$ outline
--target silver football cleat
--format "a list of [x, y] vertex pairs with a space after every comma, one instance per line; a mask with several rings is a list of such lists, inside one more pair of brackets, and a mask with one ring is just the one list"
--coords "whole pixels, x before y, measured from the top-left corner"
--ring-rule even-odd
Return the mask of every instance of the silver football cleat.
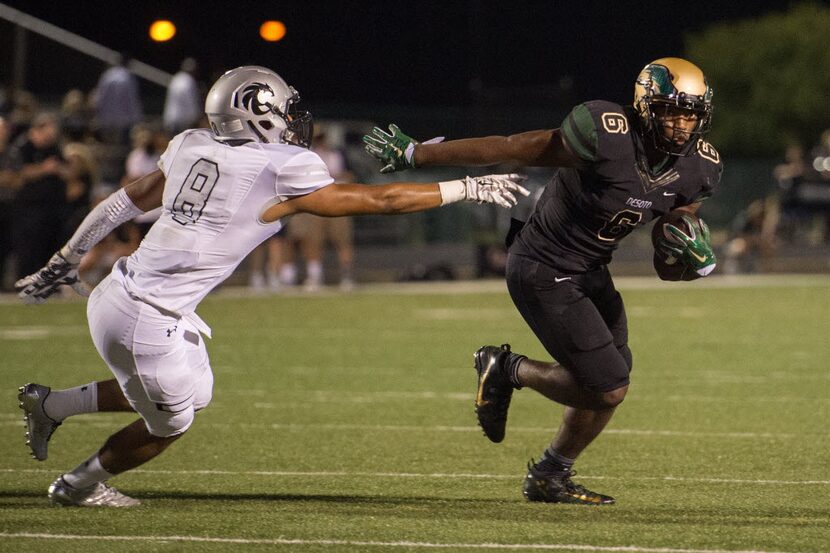
[[67, 484], [61, 475], [48, 487], [48, 496], [51, 501], [62, 506], [95, 507], [132, 507], [141, 505], [140, 501], [130, 497], [109, 486], [104, 482], [100, 482], [88, 487], [77, 489]]
[[44, 410], [43, 404], [52, 389], [38, 384], [30, 383], [19, 388], [19, 406], [24, 412], [24, 419], [27, 428], [26, 437], [26, 443], [32, 451], [32, 457], [40, 461], [46, 460], [48, 455], [48, 443], [53, 433], [61, 423], [49, 417]]

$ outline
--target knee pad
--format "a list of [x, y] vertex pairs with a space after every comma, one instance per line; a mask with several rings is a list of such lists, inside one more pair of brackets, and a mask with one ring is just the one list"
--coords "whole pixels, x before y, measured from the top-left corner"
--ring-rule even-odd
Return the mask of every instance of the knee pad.
[[193, 405], [189, 404], [184, 410], [174, 413], [160, 408], [155, 412], [149, 415], [142, 414], [142, 417], [148, 430], [153, 436], [162, 437], [170, 437], [182, 434], [187, 431], [193, 422], [195, 410]]
[[628, 368], [629, 374], [633, 368], [633, 355], [630, 349], [626, 344], [617, 348], [620, 354], [623, 358]]
[[212, 399], [213, 375], [211, 370], [207, 369], [203, 375], [196, 384], [195, 389], [193, 404], [196, 412], [208, 406]]

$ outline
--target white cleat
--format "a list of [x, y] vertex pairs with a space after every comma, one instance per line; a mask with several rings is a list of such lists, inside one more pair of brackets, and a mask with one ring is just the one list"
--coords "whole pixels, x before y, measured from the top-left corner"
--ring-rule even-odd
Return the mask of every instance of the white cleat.
[[46, 460], [48, 455], [48, 443], [53, 433], [61, 423], [49, 417], [44, 410], [43, 405], [51, 390], [49, 387], [32, 383], [19, 387], [19, 406], [24, 412], [24, 419], [27, 428], [26, 437], [26, 443], [30, 448], [34, 459], [41, 461]]
[[100, 482], [88, 487], [77, 489], [66, 483], [63, 476], [59, 476], [48, 488], [48, 497], [54, 503], [61, 506], [96, 507], [132, 507], [141, 505], [140, 501], [130, 497], [109, 486], [104, 482]]

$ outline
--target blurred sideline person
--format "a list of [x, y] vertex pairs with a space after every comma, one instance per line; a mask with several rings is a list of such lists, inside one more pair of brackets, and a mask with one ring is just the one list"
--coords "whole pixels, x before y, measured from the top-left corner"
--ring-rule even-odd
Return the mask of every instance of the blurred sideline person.
[[66, 185], [63, 175], [67, 167], [60, 148], [61, 133], [57, 117], [53, 113], [41, 112], [35, 116], [30, 127], [24, 135], [20, 136], [15, 144], [15, 155], [19, 170], [19, 187], [16, 194], [13, 218], [13, 246], [17, 262], [17, 279], [35, 271], [46, 262], [65, 237], [64, 232], [65, 213], [67, 208]]
[[779, 198], [774, 194], [753, 201], [732, 220], [729, 238], [725, 245], [725, 257], [723, 265], [724, 274], [754, 273], [767, 270], [770, 261], [774, 255], [777, 247], [777, 240], [776, 236], [780, 215]]
[[90, 297], [86, 312], [94, 345], [116, 378], [58, 391], [33, 383], [20, 387], [19, 399], [26, 418], [28, 442], [33, 458], [45, 460], [49, 437], [68, 416], [98, 411], [135, 411], [142, 417], [111, 436], [100, 449], [76, 468], [58, 476], [48, 489], [49, 498], [60, 505], [126, 507], [141, 503], [106, 485], [107, 479], [152, 460], [189, 429], [196, 413], [211, 401], [213, 376], [204, 339], [211, 330], [194, 312], [199, 302], [230, 275], [250, 251], [280, 229], [283, 216], [305, 212], [326, 216], [416, 212], [463, 200], [511, 206], [517, 202], [514, 193], [528, 193], [518, 183], [519, 175], [500, 175], [426, 184], [403, 183], [375, 186], [335, 184], [321, 158], [308, 150], [312, 129], [311, 114], [297, 110], [299, 94], [271, 69], [247, 65], [224, 73], [210, 89], [205, 108], [212, 130], [193, 129], [175, 136], [161, 158], [158, 170], [117, 191], [95, 207], [63, 248], [39, 271], [15, 283], [25, 303], [43, 302], [65, 284], [84, 291], [76, 270], [82, 255], [119, 225], [150, 209], [163, 205], [163, 213], [134, 254], [120, 259]]
[[[510, 351], [509, 345], [481, 347], [474, 355], [478, 381], [475, 412], [487, 437], [495, 443], [503, 440], [512, 391], [526, 386], [567, 407], [557, 434], [538, 462], [529, 464], [522, 491], [529, 501], [594, 505], [615, 503], [613, 498], [587, 489], [571, 480], [575, 459], [599, 435], [627, 393], [632, 360], [622, 296], [616, 291], [607, 266], [619, 241], [638, 226], [675, 209], [694, 214], [719, 181], [722, 167], [718, 153], [702, 137], [710, 128], [713, 93], [699, 67], [680, 58], [663, 58], [647, 64], [636, 79], [633, 107], [605, 101], [590, 101], [574, 107], [560, 128], [428, 144], [415, 142], [392, 124], [389, 134], [377, 128], [364, 139], [367, 151], [385, 163], [382, 172], [422, 166], [511, 164], [560, 168], [539, 199], [529, 220], [510, 237], [506, 274], [509, 293], [522, 316], [555, 362], [533, 360]], [[663, 278], [688, 280], [709, 274], [716, 264], [706, 228], [690, 237], [674, 227], [678, 241], [660, 245], [682, 260], [680, 274], [657, 273]]]
[[127, 54], [122, 53], [109, 68], [104, 71], [91, 95], [95, 113], [95, 124], [101, 140], [108, 143], [127, 144], [130, 128], [140, 122], [143, 116], [143, 108], [139, 90], [138, 80], [127, 68], [128, 58]]
[[[353, 267], [354, 252], [353, 239], [353, 223], [350, 217], [323, 218], [312, 214], [299, 214], [292, 219], [287, 231], [290, 249], [286, 254], [286, 261], [283, 273], [287, 279], [296, 278], [296, 267], [289, 266], [296, 258], [293, 252], [294, 247], [298, 247], [306, 263], [306, 278], [303, 284], [305, 290], [311, 292], [318, 291], [324, 283], [323, 259], [327, 240], [334, 246], [337, 257], [341, 290], [350, 291], [354, 288]], [[324, 129], [316, 128], [310, 149], [319, 156], [327, 167], [335, 183], [353, 182], [354, 176], [347, 168], [345, 157], [341, 151], [331, 146]]]
[[[286, 223], [282, 228], [276, 233], [254, 249], [249, 256], [249, 286], [253, 292], [261, 292], [265, 291], [278, 292], [282, 290], [283, 284], [281, 275], [283, 271], [286, 241]], [[286, 278], [286, 284], [292, 284], [293, 278]]]
[[[138, 124], [131, 131], [133, 149], [129, 153], [126, 159], [124, 168], [125, 172], [120, 185], [125, 186], [156, 169], [161, 156], [167, 148], [170, 141], [170, 136], [166, 130]], [[157, 208], [135, 218], [133, 222], [137, 225], [141, 238], [147, 233], [152, 225], [159, 217], [161, 213], [161, 208]]]
[[11, 260], [12, 250], [12, 225], [14, 209], [14, 200], [19, 185], [19, 181], [14, 152], [9, 142], [11, 137], [11, 126], [4, 117], [0, 116], [0, 290], [6, 290], [11, 288], [11, 280], [6, 279], [7, 271]]
[[163, 121], [164, 127], [171, 135], [175, 135], [185, 130], [196, 127], [203, 113], [198, 84], [195, 77], [198, 66], [195, 59], [188, 57], [181, 62], [180, 69], [172, 78], [167, 89], [163, 113]]

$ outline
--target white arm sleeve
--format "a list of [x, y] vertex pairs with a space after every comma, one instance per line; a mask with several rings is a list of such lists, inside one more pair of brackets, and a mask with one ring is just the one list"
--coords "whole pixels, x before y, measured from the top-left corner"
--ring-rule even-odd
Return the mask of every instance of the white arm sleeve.
[[131, 200], [123, 187], [109, 196], [95, 207], [84, 219], [68, 242], [61, 250], [61, 255], [69, 262], [75, 264], [79, 262], [82, 256], [105, 237], [113, 230], [125, 222], [132, 219], [143, 212]]

